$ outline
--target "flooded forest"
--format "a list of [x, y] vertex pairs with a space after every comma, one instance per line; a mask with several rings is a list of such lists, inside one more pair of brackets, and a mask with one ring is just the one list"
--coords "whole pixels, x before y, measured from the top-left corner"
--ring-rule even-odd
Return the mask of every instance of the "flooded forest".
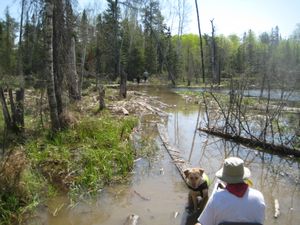
[[[197, 218], [186, 210], [189, 189], [182, 174], [185, 168], [202, 167], [210, 180], [209, 191], [210, 195], [217, 180], [215, 174], [222, 166], [224, 159], [231, 156], [240, 157], [251, 171], [251, 186], [263, 193], [266, 204], [265, 225], [279, 224], [300, 225], [300, 21], [295, 21], [294, 31], [287, 37], [282, 37], [279, 25], [259, 33], [245, 26], [243, 35], [218, 33], [216, 28], [217, 20], [203, 21], [197, 7], [203, 7], [199, 1], [127, 0], [103, 0], [83, 9], [79, 7], [80, 0], [15, 0], [13, 6], [19, 8], [16, 16], [8, 6], [0, 15], [0, 225], [13, 224], [81, 225], [86, 224], [164, 225], [168, 224], [195, 225]], [[191, 9], [197, 14], [193, 26], [197, 27], [198, 34], [183, 32]], [[200, 32], [204, 22], [210, 25], [210, 32]], [[172, 25], [165, 12], [166, 8], [172, 9]]]

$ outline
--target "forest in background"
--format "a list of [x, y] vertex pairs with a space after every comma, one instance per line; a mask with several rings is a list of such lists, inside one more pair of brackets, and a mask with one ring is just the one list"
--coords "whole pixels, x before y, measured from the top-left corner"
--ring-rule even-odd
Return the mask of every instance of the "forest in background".
[[[233, 82], [243, 81], [244, 88], [255, 88], [261, 90], [261, 96], [264, 91], [275, 89], [291, 92], [300, 88], [300, 23], [295, 27], [295, 31], [286, 40], [280, 36], [280, 27], [274, 27], [267, 31], [258, 35], [251, 30], [246, 30], [243, 36], [232, 35], [226, 36], [216, 33], [213, 20], [210, 21], [212, 29], [211, 33], [199, 35], [182, 33], [184, 13], [180, 18], [176, 35], [172, 33], [161, 12], [160, 2], [156, 0], [145, 1], [141, 0], [107, 0], [107, 8], [95, 16], [89, 10], [77, 11], [72, 0], [20, 0], [20, 22], [13, 18], [7, 9], [0, 22], [0, 99], [2, 110], [0, 114], [0, 137], [2, 148], [0, 179], [5, 191], [1, 193], [1, 210], [11, 212], [20, 210], [21, 215], [29, 204], [35, 205], [35, 193], [39, 187], [35, 183], [43, 183], [42, 178], [36, 175], [36, 171], [42, 172], [47, 167], [55, 167], [53, 173], [57, 174], [62, 171], [69, 171], [69, 163], [72, 159], [69, 149], [74, 148], [68, 145], [77, 139], [85, 144], [90, 143], [90, 138], [97, 140], [88, 146], [88, 150], [83, 157], [83, 163], [90, 162], [90, 165], [102, 165], [107, 168], [103, 158], [96, 147], [117, 149], [116, 153], [109, 152], [109, 158], [114, 165], [124, 165], [118, 173], [122, 176], [132, 168], [133, 156], [126, 141], [136, 121], [130, 119], [117, 121], [104, 113], [99, 116], [103, 119], [99, 124], [89, 118], [77, 126], [71, 112], [77, 110], [76, 106], [91, 89], [97, 90], [99, 102], [99, 111], [105, 108], [105, 84], [117, 84], [119, 88], [118, 92], [120, 100], [127, 97], [127, 81], [138, 82], [145, 78], [143, 73], [147, 70], [149, 83], [191, 86], [209, 86], [230, 87]], [[95, 190], [110, 180], [115, 171], [108, 170], [94, 171], [92, 166], [85, 169], [75, 183], [76, 188], [83, 187], [82, 183], [86, 184], [87, 188]], [[19, 162], [13, 180], [8, 181], [3, 175], [11, 176], [7, 162]], [[35, 138], [38, 133], [44, 133], [41, 128], [49, 128], [45, 141], [27, 142], [28, 137]], [[21, 178], [21, 172], [28, 163], [32, 166], [26, 173], [26, 183]], [[26, 151], [14, 152], [7, 149], [24, 144]], [[24, 192], [24, 187], [16, 187], [22, 182], [32, 186]], [[129, 154], [127, 159], [120, 160], [122, 150]], [[39, 127], [32, 127], [31, 120], [38, 120]], [[38, 96], [34, 105], [30, 99], [33, 95]], [[113, 137], [105, 141], [100, 134]], [[46, 108], [42, 102], [45, 97], [48, 102]], [[47, 179], [54, 174], [43, 174]], [[126, 142], [119, 146], [118, 141]], [[71, 179], [67, 172], [65, 178]], [[11, 218], [8, 212], [6, 219]], [[99, 173], [106, 174], [99, 177]], [[94, 182], [95, 186], [89, 186]]]
[[[140, 0], [130, 1], [107, 1], [107, 8], [97, 15], [89, 15], [89, 9], [79, 12], [75, 10], [72, 1], [51, 1], [54, 5], [53, 17], [54, 59], [54, 69], [57, 77], [66, 83], [71, 98], [78, 98], [86, 77], [92, 77], [103, 82], [120, 82], [122, 73], [126, 74], [127, 80], [131, 81], [142, 77], [143, 71], [148, 71], [151, 76], [156, 76], [171, 81], [173, 85], [186, 83], [188, 85], [208, 82], [219, 83], [231, 77], [239, 78], [243, 74], [252, 80], [253, 84], [267, 86], [267, 81], [271, 81], [275, 88], [295, 88], [299, 86], [300, 36], [300, 23], [296, 26], [293, 34], [287, 39], [281, 39], [280, 27], [274, 27], [258, 36], [251, 30], [245, 30], [244, 36], [216, 34], [213, 20], [210, 21], [212, 28], [212, 33], [202, 35], [205, 77], [202, 76], [202, 68], [199, 41], [199, 36], [191, 34], [182, 34], [184, 16], [178, 21], [178, 34], [171, 34], [170, 27], [166, 24], [160, 8], [160, 4], [158, 0], [144, 1]], [[45, 17], [45, 1], [23, 0], [21, 21], [17, 21], [11, 17], [8, 10], [5, 13], [5, 17], [0, 24], [1, 45], [0, 49], [1, 59], [1, 80], [2, 86], [7, 85], [7, 81], [22, 75], [31, 84], [41, 85], [47, 80], [45, 71], [46, 57], [45, 35], [46, 30]], [[71, 83], [77, 82], [78, 89]], [[56, 71], [59, 66], [61, 71]]]
[[[141, 0], [129, 1], [107, 0], [107, 9], [95, 15], [89, 15], [89, 10], [76, 11], [74, 4], [71, 0], [54, 0], [48, 1], [20, 0], [21, 12], [20, 21], [16, 21], [6, 10], [4, 19], [0, 21], [0, 54], [1, 58], [0, 67], [0, 97], [2, 105], [4, 119], [8, 128], [15, 131], [22, 130], [24, 126], [24, 109], [23, 105], [25, 88], [31, 87], [47, 91], [53, 130], [59, 130], [67, 125], [62, 116], [66, 102], [80, 100], [82, 89], [89, 86], [92, 80], [102, 91], [104, 83], [120, 83], [120, 96], [126, 97], [126, 81], [141, 81], [145, 70], [148, 78], [154, 77], [169, 82], [173, 85], [229, 84], [231, 80], [247, 79], [249, 87], [255, 87], [261, 90], [270, 89], [293, 90], [300, 86], [300, 23], [295, 27], [295, 31], [286, 39], [281, 38], [279, 27], [270, 28], [269, 32], [260, 33], [258, 37], [252, 30], [247, 30], [241, 38], [236, 35], [224, 36], [215, 32], [214, 20], [210, 21], [212, 30], [210, 34], [195, 35], [182, 33], [184, 22], [184, 13], [179, 12], [178, 29], [177, 34], [172, 34], [170, 27], [166, 24], [160, 8], [160, 4], [158, 0], [145, 1]], [[8, 98], [12, 106], [10, 114], [7, 105]], [[69, 97], [63, 99], [64, 94]], [[5, 95], [5, 89], [9, 94]]]

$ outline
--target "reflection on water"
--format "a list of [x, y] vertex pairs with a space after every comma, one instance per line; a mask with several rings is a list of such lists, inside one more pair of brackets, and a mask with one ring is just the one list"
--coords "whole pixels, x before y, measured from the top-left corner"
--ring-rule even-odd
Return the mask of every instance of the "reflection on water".
[[[150, 159], [144, 158], [137, 160], [131, 178], [124, 184], [107, 187], [99, 194], [98, 198], [92, 201], [83, 200], [72, 207], [68, 207], [65, 198], [52, 199], [48, 208], [40, 208], [38, 214], [29, 224], [77, 225], [88, 224], [115, 225], [124, 224], [127, 216], [133, 213], [139, 215], [140, 219], [138, 224], [145, 225], [165, 225], [170, 224], [179, 225], [190, 225], [195, 222], [193, 217], [188, 218], [185, 212], [188, 190], [166, 151], [162, 146], [154, 125], [153, 118], [144, 117], [142, 124], [145, 134], [154, 138], [158, 147]], [[232, 156], [237, 156], [245, 160], [245, 165], [251, 169], [254, 187], [262, 191], [267, 204], [265, 225], [278, 224], [300, 225], [300, 192], [299, 187], [300, 177], [299, 162], [291, 158], [272, 155], [248, 148], [231, 142], [225, 141], [220, 138], [197, 132], [195, 136], [193, 149], [192, 145], [198, 110], [198, 106], [188, 105], [176, 94], [162, 88], [140, 87], [140, 90], [159, 97], [164, 102], [173, 106], [169, 110], [169, 117], [165, 121], [171, 142], [179, 148], [183, 156], [194, 166], [204, 167], [209, 177], [213, 182], [215, 173], [220, 167], [225, 157]], [[274, 216], [274, 199], [279, 200], [281, 214], [276, 220]], [[200, 121], [204, 113], [200, 112]]]

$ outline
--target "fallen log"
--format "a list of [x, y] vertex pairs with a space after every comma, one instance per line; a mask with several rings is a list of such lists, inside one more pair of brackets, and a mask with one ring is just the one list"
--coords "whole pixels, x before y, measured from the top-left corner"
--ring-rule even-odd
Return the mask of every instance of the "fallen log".
[[252, 139], [240, 136], [234, 135], [227, 133], [211, 128], [198, 128], [198, 130], [217, 136], [239, 143], [252, 148], [261, 148], [261, 149], [266, 151], [270, 151], [273, 153], [275, 153], [283, 155], [291, 155], [296, 157], [300, 157], [300, 150], [296, 149], [293, 149], [286, 146], [281, 145], [277, 145], [270, 143], [264, 142], [256, 139]]
[[186, 184], [187, 184], [187, 181], [184, 172], [187, 168], [191, 167], [191, 165], [182, 158], [181, 157], [178, 153], [181, 152], [176, 147], [171, 145], [169, 142], [169, 141], [166, 128], [163, 124], [157, 124], [157, 126], [159, 134], [164, 146], [169, 154], [179, 172]]
[[128, 109], [127, 111], [123, 106], [122, 108], [121, 108], [124, 115], [129, 115]]
[[132, 214], [128, 216], [124, 224], [125, 225], [136, 225], [138, 224], [139, 216], [134, 214]]
[[166, 116], [169, 115], [165, 112], [156, 107], [152, 106], [147, 103], [139, 101], [136, 101], [136, 103], [152, 112], [155, 114], [157, 114], [161, 116]]

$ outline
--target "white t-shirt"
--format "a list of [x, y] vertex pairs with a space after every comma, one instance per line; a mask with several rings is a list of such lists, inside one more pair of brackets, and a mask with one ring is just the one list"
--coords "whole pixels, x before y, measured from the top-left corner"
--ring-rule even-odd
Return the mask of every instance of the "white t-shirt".
[[204, 210], [198, 219], [201, 225], [217, 225], [222, 222], [254, 222], [263, 224], [265, 216], [265, 205], [264, 198], [261, 192], [252, 188], [248, 188], [243, 197], [240, 198], [230, 193], [225, 189], [217, 190], [208, 202]]

